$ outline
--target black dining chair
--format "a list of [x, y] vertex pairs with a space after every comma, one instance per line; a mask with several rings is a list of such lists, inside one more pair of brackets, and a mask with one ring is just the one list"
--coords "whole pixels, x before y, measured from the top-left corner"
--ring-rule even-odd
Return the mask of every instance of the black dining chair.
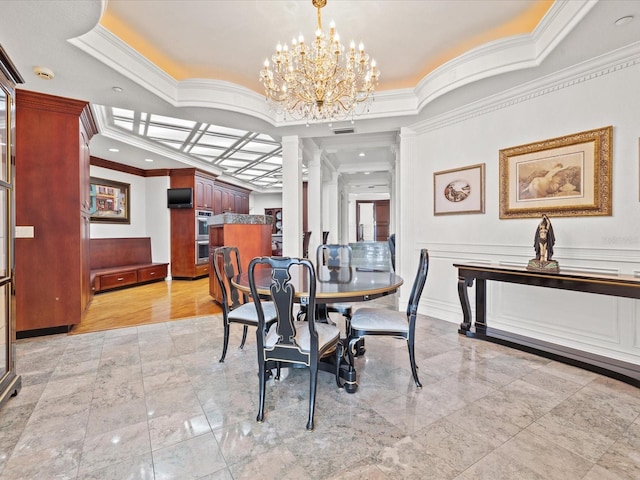
[[[261, 303], [257, 303], [258, 327], [256, 331], [259, 373], [259, 411], [257, 417], [258, 423], [264, 420], [265, 397], [267, 373], [274, 365], [278, 368], [278, 380], [280, 368], [284, 366], [303, 365], [309, 367], [310, 381], [309, 413], [306, 428], [312, 431], [314, 427], [314, 416], [318, 369], [321, 358], [335, 352], [335, 370], [336, 382], [340, 387], [339, 366], [342, 350], [339, 342], [340, 332], [336, 326], [326, 323], [316, 322], [316, 278], [313, 264], [307, 259], [280, 257], [257, 257], [250, 262], [248, 273], [250, 290], [253, 297], [257, 299], [260, 293], [256, 281], [256, 266], [260, 269], [268, 269], [270, 277], [269, 293], [277, 312], [277, 322], [267, 326], [267, 318]], [[291, 271], [294, 267], [298, 270], [296, 278], [304, 279], [303, 284], [308, 286], [307, 310], [306, 321], [298, 321], [293, 313], [293, 306], [296, 294]]]
[[407, 342], [413, 378], [417, 387], [423, 387], [418, 378], [414, 344], [415, 340], [415, 327], [418, 304], [427, 278], [429, 258], [427, 249], [421, 249], [419, 264], [409, 299], [406, 314], [399, 312], [381, 308], [361, 308], [356, 310], [351, 318], [348, 351], [350, 365], [354, 366], [354, 350], [358, 341], [365, 336], [380, 335], [404, 338]]
[[[246, 294], [241, 294], [231, 281], [233, 277], [241, 273], [240, 255], [237, 247], [225, 246], [214, 249], [212, 260], [216, 277], [221, 295], [221, 305], [223, 316], [224, 335], [222, 356], [218, 362], [223, 363], [227, 353], [231, 323], [243, 324], [243, 334], [240, 349], [244, 347], [249, 326], [258, 327], [258, 316], [255, 304], [249, 301]], [[264, 302], [262, 309], [266, 325], [273, 323], [276, 318], [275, 308], [272, 302]]]
[[396, 237], [395, 233], [391, 234], [388, 238], [388, 246], [389, 246], [391, 262], [393, 271], [395, 271], [395, 267], [396, 245]]
[[[341, 244], [325, 244], [318, 246], [316, 253], [316, 264], [317, 268], [326, 267], [331, 270], [351, 266], [352, 258], [352, 249], [349, 245]], [[334, 303], [326, 305], [327, 312], [334, 312], [339, 313], [347, 319], [347, 327], [344, 331], [348, 333], [348, 323], [352, 313], [352, 306], [347, 303]]]
[[304, 258], [308, 258], [308, 252], [310, 241], [311, 231], [307, 231], [303, 232], [303, 256]]

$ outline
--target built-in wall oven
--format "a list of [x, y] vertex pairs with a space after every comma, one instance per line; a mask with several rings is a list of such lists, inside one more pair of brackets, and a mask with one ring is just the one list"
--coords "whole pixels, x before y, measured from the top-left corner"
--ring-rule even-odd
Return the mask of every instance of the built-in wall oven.
[[196, 264], [204, 264], [208, 263], [209, 259], [209, 240], [197, 240], [196, 243]]
[[196, 251], [196, 264], [206, 264], [209, 260], [209, 219], [213, 216], [213, 212], [209, 211], [196, 210], [195, 215], [196, 243], [195, 247]]
[[213, 212], [209, 211], [201, 211], [197, 210], [195, 213], [196, 240], [201, 241], [208, 240], [209, 230], [208, 232], [209, 223], [209, 219], [213, 216]]

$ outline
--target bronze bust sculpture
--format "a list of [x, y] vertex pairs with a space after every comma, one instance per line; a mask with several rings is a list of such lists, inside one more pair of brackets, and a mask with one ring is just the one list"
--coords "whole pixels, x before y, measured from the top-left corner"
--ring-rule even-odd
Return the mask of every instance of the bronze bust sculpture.
[[559, 271], [559, 264], [554, 260], [552, 260], [553, 250], [555, 239], [552, 226], [550, 221], [546, 214], [542, 214], [542, 219], [536, 230], [534, 242], [534, 247], [536, 254], [536, 258], [529, 261], [527, 267], [528, 270], [555, 272]]

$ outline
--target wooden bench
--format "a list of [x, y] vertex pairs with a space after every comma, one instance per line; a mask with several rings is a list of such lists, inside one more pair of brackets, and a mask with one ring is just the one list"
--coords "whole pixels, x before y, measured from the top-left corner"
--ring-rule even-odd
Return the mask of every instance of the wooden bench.
[[96, 293], [111, 289], [163, 280], [167, 277], [168, 263], [152, 263], [151, 242], [149, 237], [139, 237], [137, 238], [103, 238], [90, 240], [90, 272], [93, 288]]

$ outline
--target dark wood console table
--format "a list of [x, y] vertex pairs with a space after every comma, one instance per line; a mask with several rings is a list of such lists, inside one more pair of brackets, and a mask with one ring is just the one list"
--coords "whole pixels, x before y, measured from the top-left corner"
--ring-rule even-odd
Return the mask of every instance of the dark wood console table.
[[[506, 267], [488, 264], [453, 264], [458, 270], [458, 292], [463, 314], [463, 320], [458, 331], [462, 335], [487, 340], [528, 351], [612, 377], [640, 387], [640, 365], [622, 361], [524, 336], [488, 327], [486, 317], [486, 280], [567, 290], [629, 298], [640, 299], [640, 278], [629, 275], [610, 275], [594, 273], [566, 272], [553, 273], [530, 271], [523, 267]], [[476, 317], [474, 325], [468, 294], [468, 288], [473, 286], [474, 280], [476, 284]]]

